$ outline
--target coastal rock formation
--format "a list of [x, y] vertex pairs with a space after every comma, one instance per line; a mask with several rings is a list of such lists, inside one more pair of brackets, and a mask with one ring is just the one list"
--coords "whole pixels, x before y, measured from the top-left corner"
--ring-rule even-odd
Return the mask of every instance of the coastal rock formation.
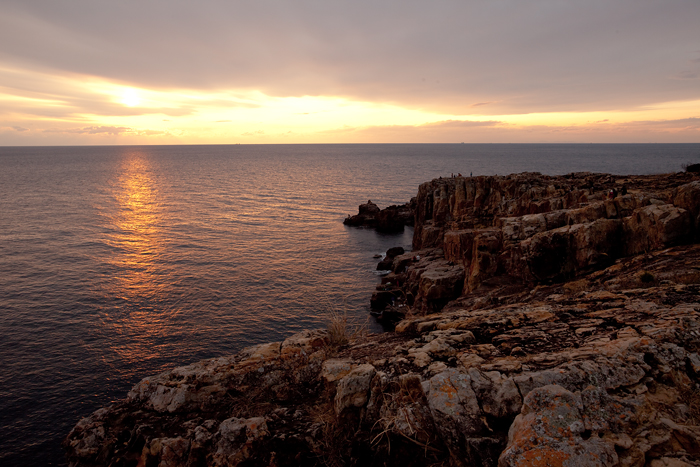
[[381, 209], [369, 199], [368, 202], [359, 206], [359, 211], [357, 215], [353, 216], [348, 215], [348, 217], [342, 222], [346, 225], [355, 226], [367, 226], [371, 227], [376, 226], [377, 216]]
[[[254, 346], [232, 356], [207, 360], [143, 379], [123, 399], [81, 420], [63, 442], [71, 466], [123, 465], [158, 466], [252, 465], [269, 466], [313, 465], [594, 466], [700, 466], [700, 245], [696, 245], [699, 183], [685, 174], [624, 180], [633, 199], [598, 200], [587, 186], [621, 186], [613, 176], [572, 175], [570, 188], [541, 175], [523, 174], [510, 177], [532, 182], [520, 189], [506, 176], [477, 183], [460, 198], [441, 182], [421, 187], [434, 201], [419, 197], [415, 245], [419, 250], [394, 256], [391, 273], [381, 285], [404, 301], [393, 306], [401, 320], [393, 332], [374, 335], [348, 332], [349, 342], [326, 330], [306, 331], [279, 342]], [[517, 201], [493, 190], [499, 185], [529, 198]], [[466, 211], [455, 221], [453, 207], [461, 203]], [[473, 201], [479, 198], [478, 216]]]
[[394, 260], [397, 256], [402, 255], [406, 252], [403, 247], [394, 247], [387, 250], [385, 257], [379, 262], [377, 266], [377, 270], [392, 270]]
[[[694, 174], [682, 173], [659, 176], [637, 176], [617, 177], [612, 175], [581, 173], [553, 178], [532, 172], [501, 177], [458, 177], [437, 179], [421, 185], [416, 198], [416, 219], [412, 255], [442, 257], [447, 264], [397, 263], [385, 281], [403, 284], [402, 294], [412, 306], [415, 298], [418, 313], [433, 313], [461, 295], [468, 295], [481, 288], [500, 290], [498, 294], [543, 283], [564, 282], [611, 265], [615, 260], [669, 247], [698, 241], [700, 234], [700, 182]], [[459, 268], [464, 271], [462, 284], [446, 288], [433, 287], [431, 269], [451, 267], [455, 276]]]
[[359, 213], [353, 217], [349, 215], [343, 222], [345, 225], [367, 227], [374, 227], [377, 231], [387, 233], [403, 232], [405, 225], [413, 226], [414, 222], [415, 198], [410, 201], [402, 206], [392, 205], [380, 210], [379, 207], [370, 200], [365, 204], [359, 205]]

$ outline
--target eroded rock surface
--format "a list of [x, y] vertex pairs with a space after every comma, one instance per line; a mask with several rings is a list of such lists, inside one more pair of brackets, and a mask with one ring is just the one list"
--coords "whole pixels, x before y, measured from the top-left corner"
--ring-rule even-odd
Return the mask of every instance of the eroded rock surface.
[[[394, 260], [391, 273], [383, 281], [403, 285], [392, 296], [405, 299], [392, 301], [387, 318], [394, 319], [403, 311], [394, 308], [405, 303], [416, 313], [435, 313], [457, 298], [485, 290], [502, 295], [543, 283], [564, 282], [610, 266], [615, 260], [700, 240], [700, 180], [697, 174], [683, 173], [654, 176], [616, 176], [605, 174], [578, 173], [554, 177], [531, 172], [500, 177], [459, 177], [436, 179], [421, 185], [416, 198], [416, 214], [412, 258], [421, 257], [423, 261]], [[374, 305], [373, 310], [382, 311], [381, 306]]]

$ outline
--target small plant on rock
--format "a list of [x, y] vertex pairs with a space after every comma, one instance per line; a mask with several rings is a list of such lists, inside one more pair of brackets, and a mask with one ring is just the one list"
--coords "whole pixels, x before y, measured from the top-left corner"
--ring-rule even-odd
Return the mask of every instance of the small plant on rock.
[[348, 344], [350, 339], [348, 325], [347, 314], [345, 313], [340, 314], [333, 309], [330, 314], [330, 318], [327, 327], [331, 347], [341, 347]]
[[329, 340], [329, 346], [336, 349], [344, 346], [366, 334], [367, 330], [367, 323], [360, 325], [350, 325], [348, 322], [348, 316], [346, 311], [340, 311], [328, 304], [329, 314], [329, 319], [327, 323], [327, 329]]
[[643, 283], [647, 284], [653, 282], [655, 279], [654, 275], [647, 271], [644, 271], [640, 276], [640, 281]]

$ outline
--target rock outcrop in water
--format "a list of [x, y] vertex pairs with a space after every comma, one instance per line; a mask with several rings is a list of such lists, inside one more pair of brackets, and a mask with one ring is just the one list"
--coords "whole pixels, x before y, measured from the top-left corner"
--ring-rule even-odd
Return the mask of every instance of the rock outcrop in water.
[[[421, 185], [417, 199], [414, 252], [395, 255], [383, 288], [395, 294], [393, 313], [405, 316], [390, 334], [350, 336], [349, 345], [336, 332], [308, 331], [279, 342], [251, 347], [233, 356], [204, 361], [141, 380], [124, 399], [81, 420], [64, 441], [70, 465], [138, 465], [184, 466], [215, 465], [409, 465], [520, 466], [700, 466], [700, 179], [690, 174], [626, 178], [577, 173], [563, 178], [521, 173], [513, 176], [442, 179]], [[619, 196], [607, 199], [610, 189], [617, 189]]]
[[358, 227], [374, 227], [378, 232], [391, 233], [400, 232], [404, 230], [404, 225], [413, 226], [415, 215], [415, 198], [409, 202], [401, 206], [394, 205], [381, 209], [374, 203], [370, 200], [365, 204], [360, 204], [358, 214], [354, 216], [349, 216], [342, 222], [346, 225]]

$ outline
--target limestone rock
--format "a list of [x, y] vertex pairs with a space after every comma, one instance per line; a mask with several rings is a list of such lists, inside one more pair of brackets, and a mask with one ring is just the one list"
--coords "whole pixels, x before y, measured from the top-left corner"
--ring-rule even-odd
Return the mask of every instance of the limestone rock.
[[216, 449], [213, 455], [213, 460], [212, 465], [217, 466], [228, 466], [239, 465], [251, 457], [256, 446], [261, 440], [270, 435], [265, 419], [261, 417], [247, 419], [233, 418], [225, 419], [220, 425], [216, 435]]
[[471, 377], [454, 369], [448, 369], [443, 372], [434, 376], [425, 384], [427, 400], [437, 429], [442, 439], [459, 465], [491, 465], [502, 448], [499, 440], [482, 434], [483, 426], [482, 415], [476, 395], [471, 386]]
[[355, 368], [337, 382], [336, 393], [334, 401], [335, 412], [339, 415], [348, 408], [358, 408], [362, 407], [367, 403], [369, 396], [370, 384], [376, 372], [375, 368], [369, 364], [363, 364]]
[[428, 313], [438, 311], [448, 302], [456, 298], [461, 294], [464, 283], [465, 274], [464, 269], [460, 266], [441, 265], [429, 269], [420, 276], [420, 283], [416, 300], [420, 303], [423, 310]]
[[669, 204], [652, 204], [637, 210], [629, 217], [625, 218], [624, 223], [625, 240], [624, 251], [625, 255], [633, 255], [687, 242], [692, 236], [692, 229], [693, 220], [689, 211]]
[[525, 397], [521, 414], [517, 416], [508, 434], [508, 445], [499, 458], [499, 466], [565, 466], [569, 465], [604, 466], [613, 466], [617, 464], [618, 458], [614, 445], [611, 441], [595, 436], [586, 436], [582, 412], [584, 408], [581, 397], [559, 386], [549, 385], [534, 390]]
[[522, 398], [518, 389], [512, 378], [508, 378], [496, 371], [486, 372], [482, 372], [474, 368], [470, 368], [468, 373], [472, 382], [472, 387], [477, 395], [484, 413], [497, 418], [502, 418], [517, 415], [520, 411], [522, 404]]

